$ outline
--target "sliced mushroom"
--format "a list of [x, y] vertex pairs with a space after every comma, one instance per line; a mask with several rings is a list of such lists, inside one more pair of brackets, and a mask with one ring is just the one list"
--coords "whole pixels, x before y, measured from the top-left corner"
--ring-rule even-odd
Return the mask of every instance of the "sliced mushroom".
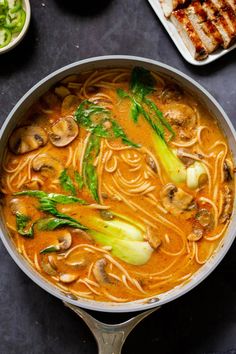
[[63, 274], [61, 274], [59, 278], [60, 281], [64, 283], [71, 283], [77, 280], [79, 276], [75, 274], [65, 273]]
[[229, 220], [232, 213], [232, 203], [233, 205], [232, 191], [226, 184], [224, 187], [224, 201], [222, 213], [221, 213], [219, 221], [220, 223], [224, 223]]
[[192, 232], [193, 233], [190, 233], [187, 237], [188, 240], [191, 241], [195, 242], [200, 240], [203, 237], [204, 231], [203, 229], [199, 227], [195, 227]]
[[65, 233], [61, 236], [58, 238], [60, 250], [65, 250], [69, 249], [72, 243], [72, 237], [70, 233], [70, 232], [65, 231]]
[[24, 187], [24, 189], [36, 190], [40, 189], [41, 185], [42, 187], [42, 182], [35, 179], [32, 179], [32, 180], [28, 182], [23, 185]]
[[64, 86], [58, 86], [60, 87], [56, 87], [55, 90], [55, 94], [58, 96], [63, 99], [67, 96], [70, 95], [70, 91]]
[[185, 127], [190, 129], [195, 127], [197, 122], [196, 114], [195, 113], [193, 109], [189, 106], [185, 104], [181, 103], [170, 103], [165, 107], [164, 112], [166, 117], [167, 117], [171, 124], [182, 127]]
[[226, 159], [223, 165], [224, 175], [224, 181], [227, 182], [231, 181], [233, 178], [233, 174], [232, 169], [229, 162]]
[[71, 82], [77, 82], [79, 80], [79, 76], [74, 74], [69, 76], [68, 76], [61, 81], [62, 84], [67, 84]]
[[191, 139], [195, 136], [195, 131], [197, 124], [197, 117], [195, 112], [189, 105], [181, 103], [170, 103], [166, 105], [165, 105], [163, 109], [163, 112], [165, 117], [173, 127], [176, 133], [176, 135], [175, 139], [180, 141], [187, 141]]
[[56, 107], [60, 105], [60, 101], [58, 97], [53, 92], [49, 91], [48, 90], [41, 98], [41, 102], [43, 106], [47, 109], [51, 109]]
[[209, 210], [203, 208], [198, 211], [195, 217], [197, 221], [198, 221], [201, 226], [207, 229], [212, 229], [212, 228], [214, 224], [214, 220], [213, 216], [210, 212]]
[[[112, 102], [111, 98], [108, 98], [110, 97], [101, 93], [97, 93], [97, 94], [89, 98], [89, 101], [102, 106], [106, 108], [108, 104], [108, 107], [114, 103]], [[92, 91], [91, 93], [93, 93]], [[95, 88], [96, 90], [96, 87]]]
[[161, 98], [164, 104], [165, 103], [169, 103], [173, 101], [178, 101], [182, 98], [183, 94], [182, 89], [176, 84], [168, 84], [164, 89], [161, 94]]
[[84, 257], [80, 257], [80, 258], [73, 261], [67, 261], [66, 264], [73, 267], [78, 268], [83, 268], [87, 266], [88, 262], [89, 261], [84, 258]]
[[56, 267], [55, 267], [50, 263], [48, 258], [46, 257], [44, 257], [41, 262], [41, 266], [45, 273], [49, 275], [53, 275], [52, 276], [57, 274], [57, 272]]
[[111, 282], [110, 278], [105, 269], [107, 262], [105, 258], [103, 258], [96, 261], [93, 267], [93, 274], [95, 278], [98, 282], [99, 284], [103, 285], [110, 284]]
[[182, 162], [183, 162], [186, 167], [188, 167], [194, 163], [195, 161], [195, 160], [189, 157], [184, 155], [184, 150], [182, 149], [177, 149], [177, 155]]
[[43, 128], [42, 128], [38, 126], [25, 126], [20, 128], [19, 128], [14, 131], [9, 140], [9, 146], [11, 151], [17, 155], [27, 153], [31, 151], [35, 150], [43, 146], [47, 143], [48, 138], [46, 133]]
[[154, 173], [157, 173], [157, 167], [155, 162], [151, 156], [150, 155], [146, 155], [146, 159], [145, 159], [148, 166], [152, 169]]
[[163, 205], [167, 211], [176, 216], [182, 214], [187, 211], [191, 211], [192, 210], [194, 206], [193, 199], [192, 195], [191, 195], [184, 191], [180, 188], [178, 188], [173, 184], [169, 183], [163, 187], [160, 193], [161, 200]]
[[155, 231], [149, 227], [147, 227], [147, 231], [144, 238], [145, 238], [153, 249], [157, 249], [161, 244], [161, 240], [160, 239], [155, 233], [157, 231]]
[[79, 100], [77, 96], [73, 95], [69, 95], [65, 97], [62, 103], [61, 110], [61, 112], [63, 116], [69, 113], [74, 111], [77, 107], [79, 104]]
[[34, 158], [32, 165], [33, 170], [37, 172], [39, 172], [45, 177], [59, 177], [63, 169], [62, 165], [59, 161], [48, 154], [40, 154]]
[[79, 129], [77, 124], [73, 118], [69, 117], [65, 117], [60, 119], [56, 122], [54, 124], [51, 128], [51, 132], [49, 136], [50, 140], [52, 144], [58, 147], [63, 147], [71, 143], [77, 136], [79, 132]]
[[52, 267], [53, 269], [57, 270], [56, 257], [58, 256], [49, 255], [48, 257], [48, 261]]
[[26, 207], [22, 201], [19, 199], [15, 198], [10, 201], [10, 207], [13, 215], [16, 215], [18, 213], [23, 215], [27, 215], [26, 208]]

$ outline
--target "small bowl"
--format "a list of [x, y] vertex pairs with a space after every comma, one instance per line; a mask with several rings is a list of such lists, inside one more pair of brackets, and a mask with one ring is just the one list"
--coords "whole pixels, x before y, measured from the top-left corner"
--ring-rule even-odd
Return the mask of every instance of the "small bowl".
[[0, 54], [2, 54], [9, 51], [19, 44], [25, 35], [28, 29], [30, 21], [31, 13], [30, 1], [28, 0], [22, 0], [22, 6], [26, 13], [26, 16], [25, 23], [20, 33], [16, 34], [15, 37], [13, 37], [9, 44], [2, 48], [0, 48]]

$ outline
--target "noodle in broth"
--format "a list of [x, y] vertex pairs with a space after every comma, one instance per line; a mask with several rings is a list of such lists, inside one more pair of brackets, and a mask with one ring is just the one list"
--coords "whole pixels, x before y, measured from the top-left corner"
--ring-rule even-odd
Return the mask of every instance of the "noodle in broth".
[[126, 302], [158, 295], [186, 282], [212, 255], [221, 241], [230, 221], [234, 195], [234, 182], [232, 157], [227, 142], [217, 122], [203, 106], [193, 97], [173, 83], [155, 73], [149, 73], [141, 68], [128, 69], [116, 68], [90, 72], [69, 76], [53, 87], [34, 104], [10, 138], [2, 166], [1, 189], [3, 196], [3, 209], [7, 228], [18, 250], [38, 273], [70, 296], [101, 301]]

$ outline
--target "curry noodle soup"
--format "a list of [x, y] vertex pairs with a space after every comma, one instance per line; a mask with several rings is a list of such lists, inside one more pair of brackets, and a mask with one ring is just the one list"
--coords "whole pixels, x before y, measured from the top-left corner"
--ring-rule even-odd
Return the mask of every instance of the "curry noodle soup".
[[85, 298], [100, 301], [127, 302], [158, 295], [190, 280], [192, 276], [211, 256], [217, 248], [223, 237], [230, 221], [234, 195], [234, 167], [227, 141], [214, 117], [193, 97], [180, 87], [155, 73], [136, 66], [133, 70], [123, 68], [100, 70], [69, 76], [53, 87], [34, 104], [11, 135], [5, 153], [1, 174], [1, 186], [4, 216], [7, 228], [20, 254], [45, 278], [73, 298]]

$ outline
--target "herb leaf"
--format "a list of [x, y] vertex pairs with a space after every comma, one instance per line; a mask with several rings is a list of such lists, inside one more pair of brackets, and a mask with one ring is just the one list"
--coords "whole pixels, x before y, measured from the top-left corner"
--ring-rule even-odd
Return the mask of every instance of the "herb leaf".
[[98, 202], [99, 202], [98, 189], [98, 178], [96, 168], [94, 165], [94, 161], [97, 156], [98, 156], [100, 149], [100, 138], [96, 135], [92, 134], [89, 139], [87, 147], [85, 153], [83, 163], [83, 174], [85, 182], [86, 187], [87, 186], [91, 193], [94, 199]]
[[76, 195], [76, 190], [72, 180], [68, 174], [66, 169], [64, 169], [61, 173], [59, 177], [59, 180], [62, 187], [65, 191], [69, 192], [73, 195]]
[[25, 191], [19, 192], [12, 194], [15, 195], [25, 195], [38, 198], [38, 199], [47, 198], [52, 201], [56, 203], [62, 204], [66, 204], [75, 203], [77, 202], [81, 204], [85, 204], [87, 203], [83, 200], [77, 197], [73, 196], [69, 196], [61, 194], [53, 193], [47, 193], [42, 191], [36, 190], [29, 190]]
[[80, 105], [75, 113], [75, 117], [78, 124], [98, 137], [102, 137], [108, 139], [121, 138], [124, 143], [134, 147], [138, 147], [138, 145], [130, 141], [126, 135], [123, 129], [118, 122], [111, 118], [111, 111], [99, 106], [92, 103], [85, 99]]
[[32, 238], [33, 238], [33, 225], [27, 230], [25, 230], [26, 227], [28, 223], [31, 219], [31, 218], [23, 214], [20, 214], [18, 211], [16, 214], [16, 222], [17, 230], [19, 234], [25, 237]]
[[42, 231], [45, 231], [50, 230], [48, 231], [54, 230], [58, 228], [66, 226], [74, 228], [78, 228], [78, 225], [77, 221], [76, 223], [66, 219], [61, 218], [57, 218], [49, 217], [47, 218], [43, 218], [39, 220], [38, 219], [37, 225], [38, 229]]
[[144, 101], [154, 112], [161, 122], [169, 131], [172, 134], [170, 139], [175, 136], [175, 133], [173, 129], [169, 123], [165, 118], [163, 114], [158, 108], [154, 102], [149, 99], [145, 97], [144, 100]]
[[74, 173], [75, 180], [77, 184], [79, 189], [83, 189], [82, 188], [84, 184], [82, 176], [76, 171]]
[[150, 93], [154, 91], [154, 87], [155, 81], [153, 77], [149, 71], [143, 68], [139, 67], [135, 67], [132, 72], [130, 86], [131, 95], [130, 95], [122, 89], [117, 89], [117, 93], [119, 97], [124, 98], [129, 98], [132, 103], [131, 110], [131, 116], [134, 122], [137, 123], [140, 114], [145, 118], [155, 132], [160, 137], [165, 141], [165, 132], [164, 128], [166, 128], [171, 134], [170, 140], [175, 134], [175, 133], [168, 121], [165, 118], [163, 114], [152, 100], [146, 97]]
[[59, 212], [56, 207], [56, 202], [48, 198], [43, 198], [39, 200], [40, 204], [40, 210], [41, 210], [48, 213], [53, 215], [59, 218], [65, 219], [70, 221], [77, 224], [77, 228], [84, 229], [88, 229], [83, 225], [81, 224], [75, 219], [66, 214]]
[[154, 89], [155, 80], [149, 71], [141, 67], [135, 67], [132, 71], [130, 86], [132, 93], [141, 101], [143, 100], [145, 96], [152, 92]]
[[40, 209], [44, 212], [46, 212], [55, 216], [59, 218], [65, 219], [70, 221], [77, 225], [76, 227], [82, 229], [87, 229], [84, 225], [80, 224], [77, 220], [65, 214], [58, 211], [56, 207], [56, 203], [62, 204], [66, 204], [75, 203], [77, 202], [81, 204], [85, 204], [85, 201], [79, 198], [72, 196], [68, 196], [60, 194], [52, 193], [46, 193], [42, 191], [34, 190], [30, 190], [28, 191], [24, 191], [16, 193], [13, 194], [16, 195], [26, 195], [38, 198], [39, 200], [40, 205]]

